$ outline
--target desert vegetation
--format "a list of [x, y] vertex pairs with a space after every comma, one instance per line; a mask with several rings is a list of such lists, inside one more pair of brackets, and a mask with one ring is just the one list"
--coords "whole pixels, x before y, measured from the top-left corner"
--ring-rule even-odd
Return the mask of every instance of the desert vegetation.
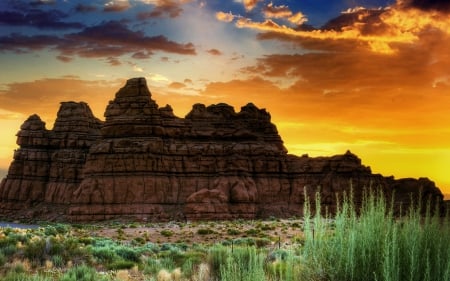
[[126, 224], [115, 222], [99, 225], [47, 224], [35, 229], [0, 228], [0, 279], [7, 281], [69, 281], [156, 280], [160, 281], [179, 280], [207, 281], [212, 280], [236, 281], [342, 280], [369, 280], [450, 281], [450, 217], [448, 213], [443, 217], [430, 206], [416, 206], [404, 210], [404, 216], [395, 217], [390, 203], [381, 196], [368, 194], [358, 210], [352, 203], [352, 197], [341, 198], [336, 215], [328, 216], [326, 210], [321, 210], [320, 197], [305, 205], [305, 218], [284, 220], [247, 221], [171, 223], [154, 225], [136, 223]]

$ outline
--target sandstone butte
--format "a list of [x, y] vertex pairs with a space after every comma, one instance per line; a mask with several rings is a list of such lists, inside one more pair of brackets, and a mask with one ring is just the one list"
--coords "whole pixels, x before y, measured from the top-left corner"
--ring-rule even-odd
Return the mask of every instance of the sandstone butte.
[[32, 115], [22, 125], [17, 135], [17, 149], [7, 175], [0, 184], [0, 216], [11, 219], [30, 219], [68, 221], [93, 221], [113, 219], [135, 219], [145, 221], [252, 218], [302, 216], [305, 199], [319, 192], [323, 205], [332, 210], [336, 207], [336, 194], [353, 191], [355, 202], [360, 202], [364, 190], [370, 187], [383, 191], [387, 197], [394, 193], [395, 206], [408, 205], [411, 197], [433, 198], [441, 203], [444, 197], [434, 183], [426, 178], [414, 179], [396, 179], [372, 173], [369, 167], [363, 166], [360, 159], [350, 152], [341, 155], [314, 158], [304, 155], [300, 157], [288, 154], [268, 112], [249, 103], [236, 113], [233, 107], [223, 103], [207, 106], [196, 103], [185, 118], [176, 117], [170, 106], [160, 107], [152, 99], [144, 78], [135, 78], [127, 81], [106, 108], [104, 122], [95, 117], [85, 102], [62, 102], [53, 129], [48, 131], [38, 115]]

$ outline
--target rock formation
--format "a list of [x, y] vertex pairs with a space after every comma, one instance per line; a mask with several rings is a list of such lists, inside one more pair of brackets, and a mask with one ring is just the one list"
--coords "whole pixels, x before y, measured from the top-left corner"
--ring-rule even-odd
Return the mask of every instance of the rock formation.
[[152, 99], [144, 78], [135, 78], [128, 81], [106, 108], [105, 122], [98, 121], [85, 103], [62, 102], [53, 130], [46, 130], [45, 125], [37, 115], [33, 115], [22, 125], [17, 142], [20, 147], [15, 154], [7, 176], [0, 185], [0, 214], [14, 217], [82, 221], [127, 218], [147, 220], [258, 218], [272, 216], [290, 216], [302, 214], [305, 197], [320, 192], [323, 203], [332, 209], [336, 204], [335, 194], [353, 189], [356, 200], [360, 200], [364, 187], [381, 189], [388, 195], [395, 191], [396, 203], [409, 202], [410, 194], [417, 195], [421, 189], [424, 199], [429, 195], [441, 202], [443, 197], [438, 188], [429, 179], [395, 179], [372, 173], [370, 168], [361, 165], [361, 160], [350, 152], [337, 156], [312, 158], [305, 155], [301, 157], [288, 154], [268, 112], [250, 103], [237, 112], [227, 104], [208, 105], [196, 104], [185, 118], [175, 117], [170, 106], [160, 108]]

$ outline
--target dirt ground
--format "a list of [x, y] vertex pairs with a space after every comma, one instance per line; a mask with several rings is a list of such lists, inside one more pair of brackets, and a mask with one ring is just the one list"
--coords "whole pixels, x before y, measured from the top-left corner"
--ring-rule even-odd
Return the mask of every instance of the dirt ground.
[[183, 243], [192, 244], [196, 243], [209, 244], [219, 243], [228, 240], [233, 240], [239, 238], [251, 238], [268, 240], [273, 244], [290, 244], [296, 241], [303, 239], [302, 229], [303, 221], [299, 219], [291, 219], [289, 220], [249, 221], [239, 220], [227, 221], [191, 222], [186, 223], [176, 222], [144, 224], [135, 223], [127, 224], [112, 224], [96, 225], [90, 232], [90, 236], [105, 237], [127, 241], [137, 240], [156, 243]]

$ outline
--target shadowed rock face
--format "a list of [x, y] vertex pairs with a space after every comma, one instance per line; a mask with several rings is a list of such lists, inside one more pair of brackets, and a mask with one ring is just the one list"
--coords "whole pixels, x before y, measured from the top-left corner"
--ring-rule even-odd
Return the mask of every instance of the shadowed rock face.
[[355, 200], [360, 200], [364, 187], [381, 189], [388, 195], [395, 191], [397, 203], [409, 202], [410, 194], [417, 195], [421, 188], [426, 198], [428, 194], [442, 201], [442, 194], [429, 179], [408, 179], [396, 180], [371, 173], [370, 168], [361, 165], [361, 160], [350, 152], [337, 156], [313, 158], [306, 156], [299, 157], [288, 154], [268, 112], [251, 104], [242, 107], [240, 112], [225, 104], [207, 106], [197, 103], [185, 118], [175, 117], [170, 106], [160, 108], [152, 99], [144, 78], [129, 79], [106, 108], [104, 123], [94, 117], [86, 103], [62, 102], [53, 130], [46, 130], [45, 125], [37, 115], [30, 116], [20, 128], [17, 144], [21, 147], [16, 151], [7, 176], [0, 185], [0, 213], [15, 218], [31, 218], [82, 221], [127, 218], [147, 220], [256, 218], [272, 216], [289, 216], [302, 214], [305, 197], [320, 192], [323, 203], [332, 210], [336, 205], [336, 194], [353, 189]]

